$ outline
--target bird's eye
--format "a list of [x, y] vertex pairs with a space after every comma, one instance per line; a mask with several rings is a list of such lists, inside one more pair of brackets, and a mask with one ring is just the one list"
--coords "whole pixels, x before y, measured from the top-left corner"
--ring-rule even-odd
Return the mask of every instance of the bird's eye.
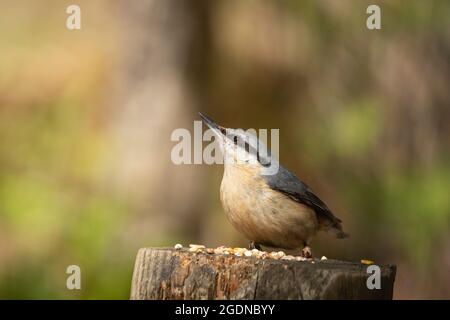
[[226, 129], [221, 127], [220, 130], [222, 134], [226, 135]]
[[238, 137], [236, 136], [234, 136], [233, 140], [234, 144], [237, 144], [238, 140]]

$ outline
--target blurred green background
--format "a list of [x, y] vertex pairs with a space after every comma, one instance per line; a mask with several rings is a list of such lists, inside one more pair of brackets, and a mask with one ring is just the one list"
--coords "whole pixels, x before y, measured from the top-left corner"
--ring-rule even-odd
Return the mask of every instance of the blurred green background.
[[[0, 3], [0, 298], [63, 299], [128, 298], [135, 255], [139, 247], [199, 243], [209, 246], [246, 246], [248, 242], [231, 227], [221, 209], [218, 193], [223, 167], [200, 165], [175, 166], [170, 159], [170, 133], [181, 126], [191, 130], [200, 110], [224, 126], [239, 128], [280, 128], [280, 161], [307, 182], [343, 221], [352, 238], [340, 242], [321, 234], [312, 244], [316, 256], [355, 261], [366, 259], [398, 265], [394, 298], [450, 298], [450, 1], [333, 1], [180, 1], [147, 0], [137, 1], [43, 1], [19, 0]], [[66, 267], [72, 264], [81, 266], [82, 290], [66, 290]], [[366, 9], [369, 4], [381, 5], [382, 30], [366, 29]], [[81, 8], [81, 30], [66, 29], [66, 7], [77, 3]]]

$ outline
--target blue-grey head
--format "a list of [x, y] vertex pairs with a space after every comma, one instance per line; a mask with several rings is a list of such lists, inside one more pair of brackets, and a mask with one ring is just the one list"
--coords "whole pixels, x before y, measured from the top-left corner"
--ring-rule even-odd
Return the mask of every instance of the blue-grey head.
[[278, 162], [273, 158], [271, 156], [266, 145], [256, 136], [256, 130], [252, 129], [247, 130], [239, 129], [226, 128], [219, 125], [209, 117], [200, 113], [199, 114], [204, 122], [213, 132], [219, 145], [224, 157], [224, 166], [238, 164], [247, 164], [260, 166], [263, 174], [269, 175], [274, 174], [278, 171]]

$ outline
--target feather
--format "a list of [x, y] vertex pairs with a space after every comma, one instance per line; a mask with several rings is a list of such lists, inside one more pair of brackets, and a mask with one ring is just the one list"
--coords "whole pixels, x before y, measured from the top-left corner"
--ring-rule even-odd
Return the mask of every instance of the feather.
[[293, 200], [308, 206], [316, 212], [319, 223], [324, 227], [331, 227], [335, 229], [337, 238], [344, 238], [349, 236], [342, 231], [341, 220], [335, 216], [323, 201], [303, 182], [293, 173], [280, 165], [278, 172], [276, 174], [264, 176], [271, 189], [281, 192]]

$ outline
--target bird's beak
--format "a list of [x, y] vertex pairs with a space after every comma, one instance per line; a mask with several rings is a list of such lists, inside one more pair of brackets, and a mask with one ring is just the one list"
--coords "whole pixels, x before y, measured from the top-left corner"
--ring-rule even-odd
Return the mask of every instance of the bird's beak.
[[213, 130], [213, 132], [220, 136], [220, 134], [224, 135], [226, 134], [226, 130], [225, 128], [220, 126], [209, 117], [199, 112], [199, 114], [203, 121], [207, 126]]

